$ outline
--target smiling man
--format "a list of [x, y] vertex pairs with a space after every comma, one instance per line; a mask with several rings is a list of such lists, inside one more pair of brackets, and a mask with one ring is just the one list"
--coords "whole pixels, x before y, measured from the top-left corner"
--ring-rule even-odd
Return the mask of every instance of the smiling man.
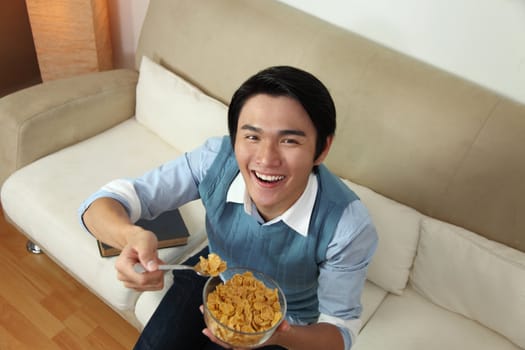
[[[377, 236], [367, 211], [356, 195], [322, 164], [332, 144], [336, 125], [334, 104], [326, 87], [313, 75], [297, 68], [281, 66], [266, 69], [249, 78], [234, 94], [228, 112], [229, 136], [210, 139], [201, 147], [134, 180], [115, 180], [88, 199], [81, 208], [80, 215], [87, 229], [102, 241], [123, 249], [116, 263], [118, 277], [127, 287], [139, 290], [154, 290], [162, 288], [162, 272], [156, 268], [161, 261], [157, 256], [155, 235], [132, 224], [138, 218], [150, 218], [200, 197], [206, 210], [206, 225], [209, 247], [192, 259], [211, 251], [219, 255], [231, 266], [242, 266], [261, 271], [273, 277], [285, 293], [288, 304], [286, 319], [265, 345], [263, 349], [349, 349], [354, 342], [360, 326], [361, 303], [360, 298], [368, 266], [377, 245]], [[206, 327], [199, 309], [205, 279], [186, 271], [174, 272], [174, 282], [139, 338], [135, 349], [221, 349], [227, 346], [214, 337]], [[146, 267], [147, 272], [139, 274], [132, 268], [137, 262]]]
[[316, 139], [317, 134], [313, 124], [298, 101], [286, 96], [274, 96], [259, 94], [247, 100], [240, 114], [238, 122], [239, 127], [235, 139], [235, 156], [248, 193], [263, 218], [268, 221], [282, 214], [296, 202], [305, 190], [314, 165], [318, 165], [324, 158], [331, 144], [332, 136], [328, 136], [324, 151], [319, 155], [315, 155]]

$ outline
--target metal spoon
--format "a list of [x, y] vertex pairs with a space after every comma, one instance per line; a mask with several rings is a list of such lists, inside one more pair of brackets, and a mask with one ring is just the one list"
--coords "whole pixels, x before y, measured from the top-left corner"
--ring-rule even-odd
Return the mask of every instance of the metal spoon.
[[[200, 268], [200, 263], [198, 263], [194, 266], [178, 264], [164, 264], [158, 265], [158, 270], [192, 270], [199, 275], [204, 277], [208, 277], [211, 275]], [[138, 263], [134, 265], [134, 270], [138, 273], [143, 273], [147, 270], [140, 264]]]

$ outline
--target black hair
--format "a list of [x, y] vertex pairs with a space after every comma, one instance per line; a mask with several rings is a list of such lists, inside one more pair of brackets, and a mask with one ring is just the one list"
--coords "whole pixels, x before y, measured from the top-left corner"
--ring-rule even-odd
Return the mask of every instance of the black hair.
[[320, 155], [325, 148], [328, 136], [334, 135], [336, 126], [336, 112], [334, 103], [329, 92], [322, 82], [310, 73], [294, 67], [286, 66], [274, 66], [263, 70], [246, 80], [237, 90], [234, 94], [231, 100], [228, 111], [228, 125], [232, 146], [234, 146], [237, 131], [239, 115], [246, 101], [251, 97], [260, 94], [266, 94], [272, 96], [284, 96], [289, 97], [299, 102], [305, 110], [310, 118], [317, 132], [315, 160]]

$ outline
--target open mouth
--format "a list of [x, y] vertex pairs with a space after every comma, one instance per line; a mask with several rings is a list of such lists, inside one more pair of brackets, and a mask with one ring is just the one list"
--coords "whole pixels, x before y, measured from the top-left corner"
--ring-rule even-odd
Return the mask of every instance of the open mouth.
[[280, 175], [268, 175], [259, 173], [255, 171], [253, 171], [253, 173], [258, 180], [265, 183], [276, 183], [284, 179], [285, 177], [286, 176]]

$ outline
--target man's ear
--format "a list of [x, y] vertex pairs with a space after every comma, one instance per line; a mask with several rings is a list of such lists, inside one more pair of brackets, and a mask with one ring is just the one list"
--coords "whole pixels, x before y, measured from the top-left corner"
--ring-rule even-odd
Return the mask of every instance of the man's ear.
[[334, 135], [331, 135], [326, 138], [326, 142], [325, 147], [319, 156], [315, 159], [314, 164], [316, 166], [322, 163], [326, 157], [327, 156], [332, 144], [334, 137]]

